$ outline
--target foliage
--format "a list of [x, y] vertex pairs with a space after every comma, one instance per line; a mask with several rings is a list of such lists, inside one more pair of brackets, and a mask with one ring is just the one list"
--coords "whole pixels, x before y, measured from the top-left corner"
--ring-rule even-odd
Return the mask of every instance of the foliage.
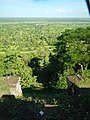
[[36, 77], [34, 77], [36, 76], [32, 77], [32, 69], [30, 67], [26, 66], [25, 66], [22, 71], [21, 74], [21, 79], [22, 77], [21, 82], [22, 89], [23, 88], [29, 88], [31, 86], [36, 84]]
[[[88, 81], [83, 80], [79, 83], [77, 83], [78, 87], [84, 87], [80, 89], [76, 87], [77, 90], [75, 96], [68, 95], [67, 90], [67, 85], [66, 76], [73, 74], [80, 74], [84, 77], [88, 76], [90, 77], [90, 25], [90, 19], [59, 19], [54, 18], [50, 19], [40, 18], [35, 19], [35, 18], [30, 19], [20, 18], [11, 18], [13, 19], [7, 18], [0, 18], [0, 94], [8, 94], [9, 90], [8, 86], [6, 84], [4, 80], [3, 82], [2, 76], [17, 75], [21, 76], [21, 84], [23, 92], [22, 98], [8, 98], [8, 96], [0, 98], [0, 120], [16, 120], [14, 119], [22, 120], [34, 120], [38, 119], [37, 117], [37, 113], [42, 110], [46, 114], [47, 119], [66, 120], [80, 120], [85, 119], [89, 120], [90, 118], [89, 107], [90, 103], [90, 79], [86, 80]], [[57, 105], [57, 107], [49, 108], [45, 108], [44, 104], [51, 105], [49, 104]]]
[[15, 54], [9, 53], [11, 54], [6, 54], [6, 55], [3, 61], [4, 67], [4, 75], [19, 75], [22, 67], [23, 67], [23, 62], [21, 56], [17, 53], [13, 53]]
[[49, 87], [66, 88], [66, 80], [65, 80], [67, 75], [74, 74], [89, 75], [90, 67], [90, 30], [89, 23], [90, 21], [87, 19], [81, 19], [83, 20], [77, 19], [26, 19], [1, 19], [0, 17], [0, 76], [17, 75], [21, 76], [21, 82], [22, 88], [34, 86], [42, 83], [45, 87]]
[[[84, 75], [88, 75], [89, 77], [89, 74], [85, 74], [85, 73], [89, 73], [90, 69], [89, 67], [90, 63], [90, 54], [89, 56], [90, 52], [89, 49], [88, 49], [90, 45], [90, 29], [89, 27], [85, 29], [83, 28], [79, 28], [75, 30], [66, 30], [62, 35], [57, 38], [58, 40], [58, 42], [54, 45], [56, 45], [55, 54], [50, 56], [50, 59], [52, 71], [53, 76], [55, 76], [54, 79], [55, 77], [54, 81], [57, 81], [57, 74], [59, 79], [59, 81], [58, 79], [57, 86], [61, 88], [65, 88], [66, 84], [66, 80], [65, 79], [67, 75], [76, 74]], [[83, 34], [83, 38], [82, 36]]]
[[65, 89], [67, 89], [67, 84], [66, 75], [60, 74], [59, 75], [59, 79], [56, 84], [56, 88]]

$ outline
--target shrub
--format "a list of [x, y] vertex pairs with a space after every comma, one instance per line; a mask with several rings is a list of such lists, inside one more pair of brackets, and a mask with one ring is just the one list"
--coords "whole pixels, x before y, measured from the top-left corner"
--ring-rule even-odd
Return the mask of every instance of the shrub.
[[56, 88], [62, 89], [66, 89], [67, 87], [66, 75], [64, 74], [59, 74], [59, 79], [56, 84]]

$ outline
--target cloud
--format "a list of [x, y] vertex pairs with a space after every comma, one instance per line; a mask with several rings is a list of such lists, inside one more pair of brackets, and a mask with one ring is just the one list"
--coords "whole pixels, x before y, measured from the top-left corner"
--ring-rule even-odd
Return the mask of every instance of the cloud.
[[72, 10], [72, 8], [70, 9], [62, 9], [64, 8], [60, 9], [62, 8], [58, 8], [57, 7], [56, 12], [65, 13], [73, 11]]
[[86, 8], [83, 10], [86, 12], [88, 12], [88, 9]]
[[27, 1], [29, 0], [0, 0], [0, 2], [11, 3], [28, 3], [26, 2], [30, 3], [32, 0]]
[[1, 3], [2, 1], [2, 4], [6, 4], [15, 5], [20, 6], [18, 5], [23, 6], [36, 6], [36, 4], [31, 2], [33, 1], [31, 0], [0, 0]]
[[63, 9], [58, 8], [60, 9], [56, 9], [56, 12], [65, 12], [65, 10]]
[[17, 0], [0, 0], [0, 2], [15, 2], [19, 0]]
[[4, 3], [7, 4], [19, 3], [23, 1], [24, 0], [0, 0], [0, 2], [4, 4]]
[[41, 1], [49, 1], [47, 0], [31, 0], [36, 2]]

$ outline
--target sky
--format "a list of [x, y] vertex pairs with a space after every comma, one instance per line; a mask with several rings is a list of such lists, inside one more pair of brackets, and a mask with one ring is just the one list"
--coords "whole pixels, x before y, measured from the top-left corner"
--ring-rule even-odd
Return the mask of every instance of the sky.
[[50, 17], [63, 18], [67, 17], [76, 18], [88, 18], [89, 16], [86, 3], [85, 4], [85, 0], [0, 0], [0, 17]]

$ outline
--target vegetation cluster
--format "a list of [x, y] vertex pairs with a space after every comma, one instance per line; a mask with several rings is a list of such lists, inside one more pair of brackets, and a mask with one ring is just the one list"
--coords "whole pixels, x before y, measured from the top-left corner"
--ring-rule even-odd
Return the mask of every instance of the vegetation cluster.
[[[15, 18], [11, 19], [2, 18], [0, 21], [0, 93], [1, 95], [4, 91], [4, 95], [9, 93], [9, 89], [2, 77], [9, 76], [21, 76], [21, 84], [23, 92], [23, 96], [19, 98], [15, 98], [14, 96], [3, 96], [0, 99], [0, 119], [3, 120], [37, 120], [35, 119], [46, 120], [41, 117], [37, 119], [37, 113], [42, 110], [47, 120], [86, 120], [90, 119], [90, 88], [88, 85], [90, 85], [90, 20], [88, 19], [59, 19], [42, 19], [44, 18], [38, 19], [19, 19]], [[75, 96], [70, 96], [67, 92], [67, 84], [66, 77], [69, 75], [75, 75], [84, 77], [88, 77], [87, 81], [84, 80], [77, 84]], [[57, 107], [46, 108], [45, 105], [57, 105]]]
[[22, 88], [31, 87], [32, 85], [35, 86], [40, 86], [45, 87], [66, 88], [67, 88], [66, 77], [68, 75], [74, 74], [78, 74], [86, 76], [90, 76], [90, 32], [89, 21], [85, 22], [81, 21], [76, 21], [76, 20], [72, 22], [72, 20], [67, 22], [62, 22], [58, 20], [57, 21], [53, 19], [52, 22], [49, 20], [41, 22], [42, 21], [31, 21], [27, 20], [26, 23], [24, 19], [21, 20], [15, 21], [7, 19], [7, 21], [3, 23], [1, 19], [0, 26], [0, 76], [7, 76], [12, 75], [17, 76], [17, 75], [21, 76], [22, 80], [21, 81]]

